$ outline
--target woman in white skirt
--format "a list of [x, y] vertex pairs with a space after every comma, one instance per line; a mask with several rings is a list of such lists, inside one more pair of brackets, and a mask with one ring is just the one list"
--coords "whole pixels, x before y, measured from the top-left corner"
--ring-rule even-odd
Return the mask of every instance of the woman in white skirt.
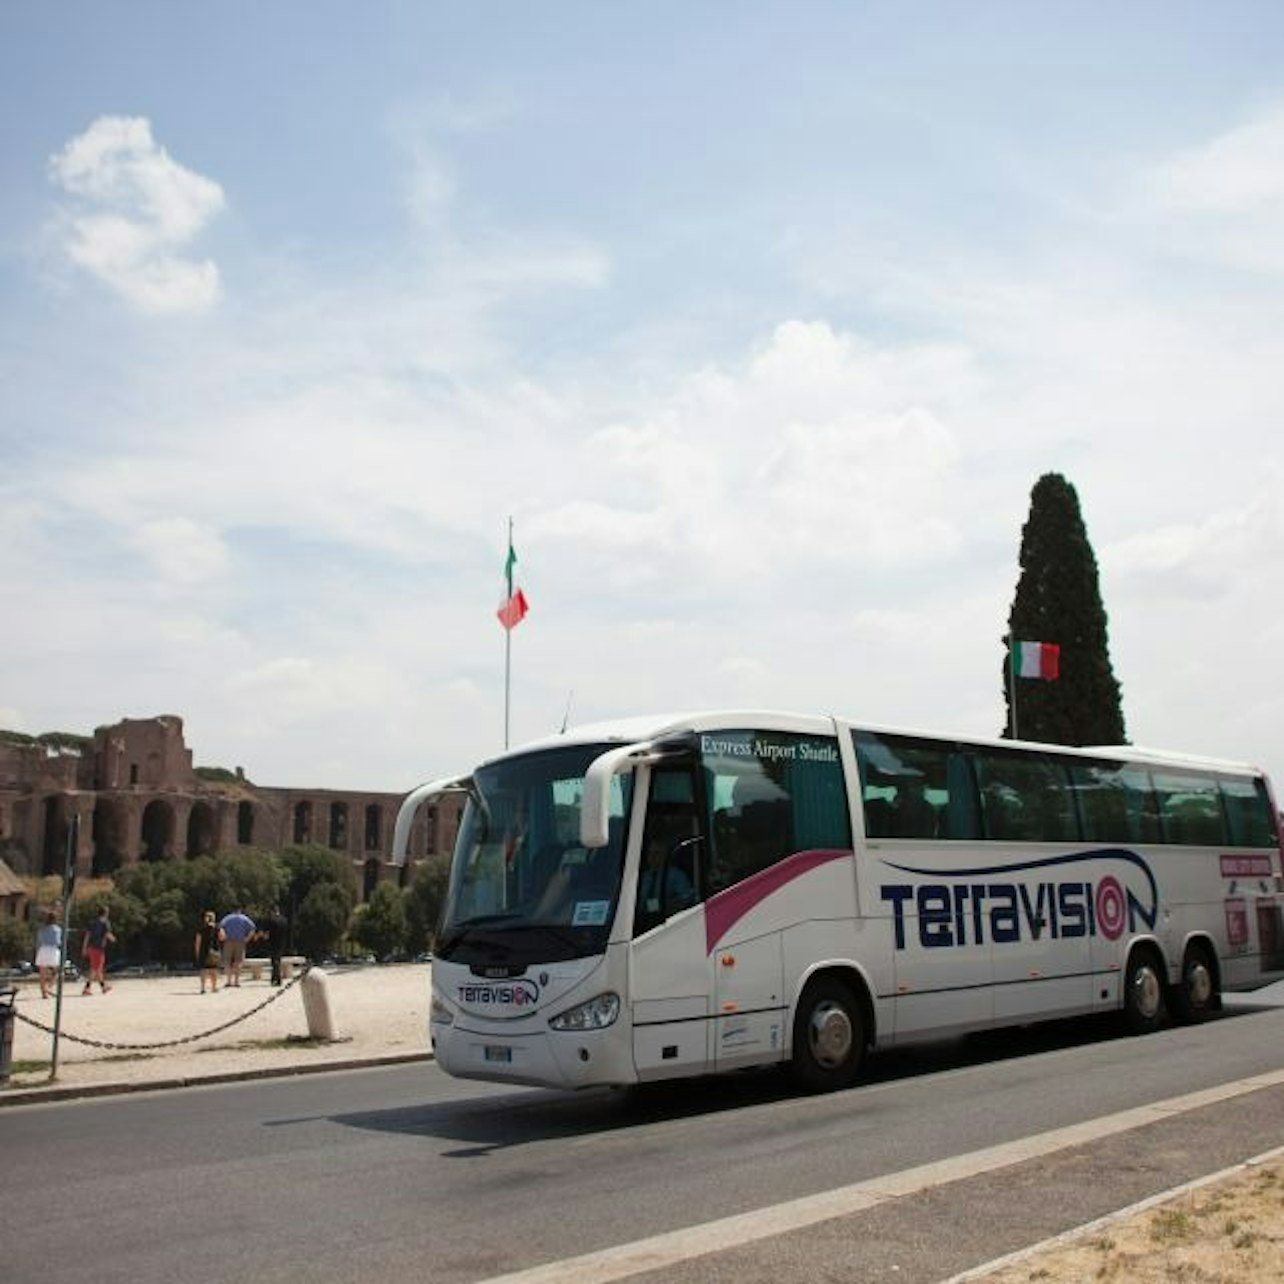
[[35, 964], [38, 970], [42, 998], [49, 998], [56, 978], [61, 959], [62, 929], [53, 911], [47, 911], [44, 924], [38, 931]]

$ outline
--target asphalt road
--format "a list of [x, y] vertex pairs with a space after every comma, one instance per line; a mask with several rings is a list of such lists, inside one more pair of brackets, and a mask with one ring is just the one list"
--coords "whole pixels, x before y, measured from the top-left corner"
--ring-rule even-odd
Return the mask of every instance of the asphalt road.
[[[574, 1095], [458, 1083], [425, 1065], [15, 1108], [0, 1113], [4, 1197], [0, 1228], [0, 1276], [9, 1284], [53, 1284], [86, 1278], [141, 1284], [215, 1274], [267, 1281], [408, 1280], [466, 1284], [750, 1212], [1282, 1068], [1284, 1010], [1249, 1010], [1142, 1039], [1116, 1038], [1106, 1023], [1082, 1023], [935, 1046], [879, 1059], [876, 1079], [847, 1093], [797, 1098], [773, 1074], [703, 1081], [643, 1095], [602, 1092]], [[747, 1282], [785, 1279], [933, 1281], [1284, 1142], [1283, 1086], [1267, 1088], [978, 1176], [936, 1185], [870, 1209], [650, 1272], [647, 1280]]]

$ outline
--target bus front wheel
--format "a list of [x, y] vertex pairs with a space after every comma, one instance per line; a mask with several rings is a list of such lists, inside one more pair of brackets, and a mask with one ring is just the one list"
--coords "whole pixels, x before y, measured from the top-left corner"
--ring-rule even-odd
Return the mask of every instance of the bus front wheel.
[[1193, 1024], [1205, 1019], [1220, 1006], [1215, 967], [1208, 948], [1197, 941], [1188, 947], [1183, 961], [1181, 981], [1172, 991], [1172, 1004], [1176, 1017], [1184, 1023]]
[[792, 1058], [790, 1065], [792, 1077], [800, 1087], [809, 1092], [822, 1092], [850, 1086], [859, 1074], [864, 1055], [864, 1033], [858, 1001], [850, 989], [834, 978], [823, 977], [808, 985], [799, 1003], [794, 1021]]
[[1124, 1015], [1127, 1027], [1134, 1034], [1150, 1033], [1162, 1026], [1166, 1011], [1164, 996], [1164, 981], [1160, 963], [1155, 953], [1148, 949], [1138, 949], [1130, 956], [1125, 978]]

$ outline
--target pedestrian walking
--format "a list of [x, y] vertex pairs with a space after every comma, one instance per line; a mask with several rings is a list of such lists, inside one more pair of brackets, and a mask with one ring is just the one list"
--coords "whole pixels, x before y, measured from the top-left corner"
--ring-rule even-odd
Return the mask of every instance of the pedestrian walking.
[[45, 921], [38, 931], [35, 964], [38, 969], [40, 988], [42, 998], [49, 998], [62, 960], [62, 929], [53, 910], [45, 914]]
[[97, 981], [103, 994], [109, 992], [112, 987], [105, 980], [106, 953], [108, 945], [115, 942], [116, 938], [111, 929], [107, 905], [98, 907], [96, 916], [86, 929], [82, 951], [88, 967], [88, 976], [82, 994], [86, 996], [92, 994], [92, 984]]
[[282, 982], [282, 958], [285, 947], [287, 931], [287, 920], [278, 907], [274, 905], [268, 917], [266, 935], [271, 965], [271, 984], [278, 987]]
[[257, 930], [254, 920], [246, 914], [243, 907], [239, 907], [234, 911], [224, 916], [219, 923], [219, 939], [225, 945], [224, 958], [226, 965], [226, 984], [231, 987], [239, 987], [241, 969], [245, 956], [247, 943]]
[[214, 910], [206, 910], [196, 932], [194, 943], [195, 959], [200, 975], [200, 993], [206, 993], [207, 983], [215, 993], [218, 988], [218, 976], [221, 959], [220, 950], [219, 927]]

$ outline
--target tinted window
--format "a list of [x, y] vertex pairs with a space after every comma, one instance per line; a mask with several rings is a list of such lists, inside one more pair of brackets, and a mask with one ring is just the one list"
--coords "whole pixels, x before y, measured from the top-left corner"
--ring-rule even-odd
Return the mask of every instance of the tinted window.
[[710, 810], [713, 847], [709, 860], [708, 883], [710, 891], [720, 890], [794, 852], [814, 848], [851, 848], [851, 838], [841, 763], [835, 739], [771, 731], [733, 730], [704, 733], [701, 738], [706, 796]]
[[1224, 810], [1226, 815], [1230, 844], [1234, 846], [1273, 847], [1277, 845], [1277, 836], [1271, 808], [1264, 783], [1260, 780], [1236, 778], [1224, 778], [1219, 781]]
[[987, 838], [1021, 841], [1077, 841], [1079, 837], [1077, 818], [1068, 776], [1061, 762], [1043, 755], [995, 749], [976, 749], [975, 764], [985, 834]]
[[1069, 759], [1066, 764], [1077, 802], [1084, 840], [1096, 843], [1142, 843], [1159, 841], [1159, 823], [1149, 772], [1139, 767], [1110, 763], [1088, 763]]
[[973, 780], [966, 754], [956, 744], [858, 731], [853, 733], [861, 784], [866, 834], [870, 838], [975, 839], [980, 833]]
[[1225, 845], [1227, 841], [1225, 821], [1217, 781], [1210, 775], [1169, 769], [1151, 772], [1158, 801], [1163, 841], [1174, 844], [1211, 846]]

